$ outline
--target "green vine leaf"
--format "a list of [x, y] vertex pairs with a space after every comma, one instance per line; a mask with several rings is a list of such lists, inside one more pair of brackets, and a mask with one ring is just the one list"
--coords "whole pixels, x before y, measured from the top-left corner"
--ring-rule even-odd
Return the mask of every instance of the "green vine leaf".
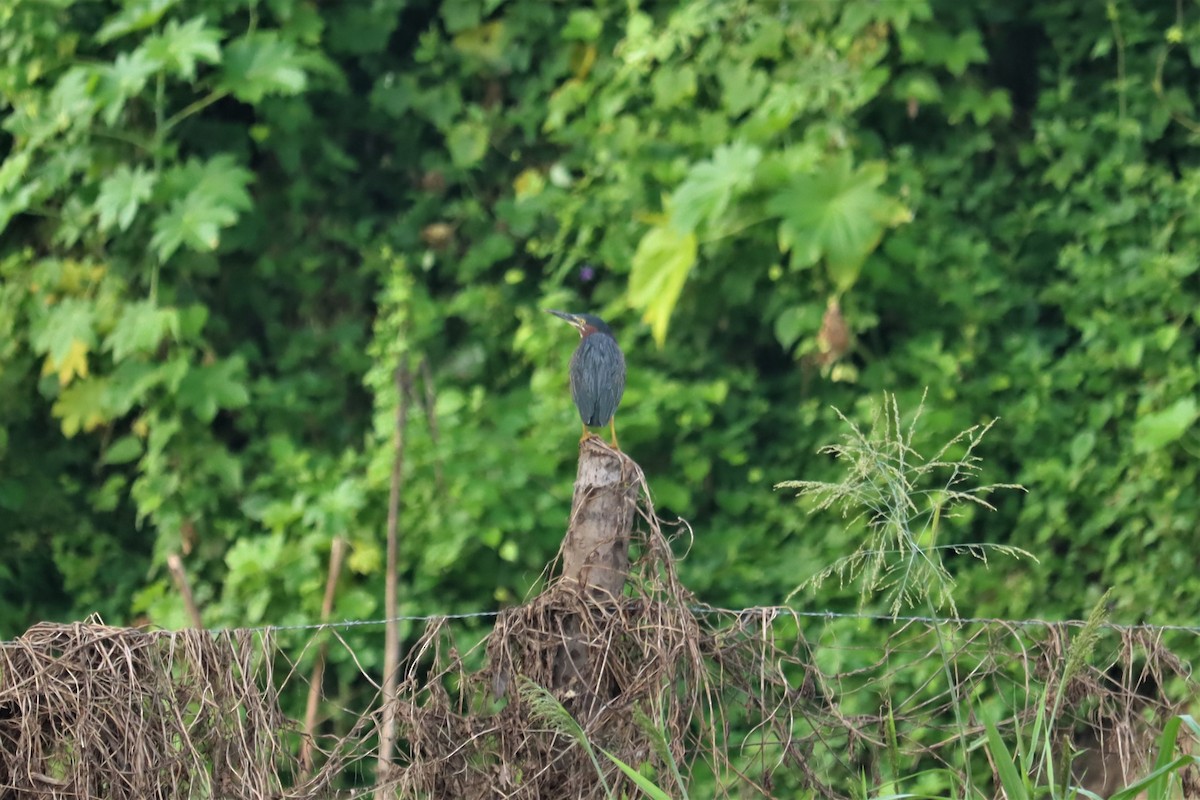
[[102, 463], [110, 465], [117, 465], [132, 462], [141, 456], [144, 448], [141, 440], [135, 436], [127, 435], [116, 440], [106, 449], [102, 458]]
[[169, 332], [179, 336], [179, 320], [177, 312], [173, 309], [159, 309], [153, 300], [147, 299], [128, 303], [120, 317], [105, 341], [105, 347], [111, 351], [116, 361], [122, 361], [132, 354], [152, 352]]
[[91, 432], [107, 421], [109, 417], [107, 406], [108, 380], [101, 377], [92, 377], [87, 379], [76, 381], [62, 391], [52, 408], [52, 413], [60, 419], [61, 428], [65, 436], [70, 438], [80, 431]]
[[249, 401], [249, 393], [244, 382], [245, 364], [241, 358], [234, 357], [207, 365], [193, 366], [183, 378], [179, 385], [177, 398], [182, 407], [190, 410], [203, 422], [211, 422], [220, 409], [234, 409], [244, 407]]
[[153, 173], [141, 166], [136, 166], [131, 169], [128, 164], [122, 164], [101, 182], [99, 194], [94, 205], [99, 216], [98, 220], [101, 230], [108, 230], [115, 227], [122, 231], [127, 230], [132, 223], [140, 206], [150, 199], [156, 180]]
[[95, 307], [91, 301], [81, 297], [68, 297], [56, 303], [42, 319], [35, 323], [31, 343], [34, 351], [46, 355], [55, 363], [63, 362], [71, 352], [74, 342], [78, 341], [89, 347], [95, 342], [94, 325]]
[[172, 20], [168, 22], [161, 32], [147, 38], [142, 47], [148, 57], [172, 74], [189, 81], [195, 79], [197, 63], [217, 64], [221, 58], [221, 31], [207, 26], [205, 18], [200, 16], [183, 23]]
[[1133, 432], [1135, 452], [1144, 453], [1159, 450], [1181, 438], [1194, 423], [1200, 414], [1195, 397], [1183, 397], [1162, 411], [1145, 415], [1135, 422]]
[[235, 40], [226, 48], [219, 86], [244, 102], [255, 104], [270, 94], [291, 95], [298, 94], [306, 88], [307, 79], [303, 58], [296, 50], [292, 43], [281, 39], [279, 33], [274, 31], [260, 31], [248, 34]]
[[96, 35], [97, 40], [102, 44], [106, 44], [129, 33], [147, 29], [157, 24], [172, 7], [178, 4], [179, 0], [139, 0], [134, 2], [127, 3], [121, 11], [114, 15], [104, 24]]
[[186, 245], [197, 251], [214, 251], [219, 244], [219, 231], [236, 223], [240, 213], [251, 209], [251, 200], [247, 187], [254, 176], [228, 155], [220, 155], [206, 162], [191, 161], [164, 177], [164, 188], [171, 192], [187, 192], [173, 203], [167, 213], [157, 219], [151, 244], [164, 262], [182, 246]]
[[752, 186], [754, 181], [754, 171], [762, 157], [762, 151], [758, 148], [740, 141], [717, 147], [711, 160], [702, 162], [692, 167], [683, 183], [673, 193], [670, 204], [672, 221], [679, 230], [689, 232], [704, 224], [715, 225], [727, 209], [732, 199]]

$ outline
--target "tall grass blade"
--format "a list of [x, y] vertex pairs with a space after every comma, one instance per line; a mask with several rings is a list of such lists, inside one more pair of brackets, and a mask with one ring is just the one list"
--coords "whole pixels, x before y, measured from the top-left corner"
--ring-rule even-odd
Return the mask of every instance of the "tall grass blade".
[[670, 796], [653, 782], [628, 764], [603, 748], [599, 748], [601, 752], [608, 758], [632, 781], [648, 796], [654, 800], [671, 800]]
[[650, 740], [653, 747], [660, 760], [667, 765], [682, 796], [686, 800], [688, 795], [685, 783], [670, 748], [667, 736], [660, 725], [655, 724], [640, 706], [636, 706], [633, 712], [634, 720]]
[[1008, 800], [1031, 800], [1031, 796], [1027, 786], [1017, 769], [1016, 764], [1008, 747], [1003, 740], [994, 723], [988, 722], [985, 727], [988, 744], [1003, 789]]

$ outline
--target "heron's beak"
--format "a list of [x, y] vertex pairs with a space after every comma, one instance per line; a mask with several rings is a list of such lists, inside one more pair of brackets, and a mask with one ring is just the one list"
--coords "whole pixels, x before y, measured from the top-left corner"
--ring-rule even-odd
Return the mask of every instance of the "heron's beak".
[[578, 330], [582, 329], [582, 321], [575, 315], [565, 312], [547, 309], [547, 313], [554, 315], [566, 321]]

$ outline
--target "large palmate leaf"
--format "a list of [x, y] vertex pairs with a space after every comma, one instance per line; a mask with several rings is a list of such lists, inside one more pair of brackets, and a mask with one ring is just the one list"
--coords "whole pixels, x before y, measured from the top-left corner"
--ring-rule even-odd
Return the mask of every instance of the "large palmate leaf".
[[835, 159], [819, 172], [798, 176], [767, 203], [768, 210], [780, 217], [779, 240], [781, 250], [790, 250], [793, 267], [809, 267], [824, 258], [833, 282], [842, 292], [855, 283], [863, 262], [879, 243], [886, 228], [904, 220], [907, 212], [900, 204], [879, 190], [886, 177], [886, 168], [882, 163], [872, 162], [855, 169], [849, 156], [845, 155]]

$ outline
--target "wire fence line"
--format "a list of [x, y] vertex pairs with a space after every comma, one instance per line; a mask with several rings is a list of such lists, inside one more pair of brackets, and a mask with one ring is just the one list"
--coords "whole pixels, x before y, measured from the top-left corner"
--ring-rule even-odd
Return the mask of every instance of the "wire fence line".
[[[1084, 628], [1087, 624], [1086, 620], [1012, 619], [993, 617], [966, 617], [877, 614], [879, 613], [799, 610], [786, 606], [756, 606], [740, 608], [730, 608], [696, 605], [689, 610], [699, 616], [725, 616], [743, 619], [756, 618], [771, 620], [784, 617], [819, 620], [858, 620], [889, 624], [960, 625], [987, 625], [1021, 628]], [[437, 621], [460, 621], [476, 619], [494, 619], [503, 614], [502, 610], [451, 613], [402, 615], [391, 618], [353, 619], [317, 623], [205, 628], [213, 632], [241, 634], [310, 631], [384, 626], [390, 622], [406, 622], [427, 623]], [[1200, 625], [1103, 622], [1096, 626], [1101, 629], [1122, 632], [1143, 632], [1156, 633], [1175, 632], [1200, 635]]]
[[[581, 761], [565, 774], [596, 778], [584, 754], [565, 745], [534, 712], [527, 685], [555, 686], [562, 654], [572, 645], [589, 655], [571, 665], [590, 672], [559, 687], [562, 706], [633, 760], [652, 750], [641, 728], [620, 721], [612, 709], [645, 708], [702, 781], [706, 770], [725, 777], [714, 797], [734, 797], [742, 774], [831, 800], [846, 800], [840, 788], [868, 773], [877, 783], [934, 766], [967, 777], [991, 769], [974, 749], [960, 752], [956, 742], [984, 736], [980, 725], [955, 717], [967, 702], [1006, 732], [1026, 730], [1038, 714], [1054, 713], [1054, 736], [1103, 766], [1103, 779], [1124, 780], [1146, 769], [1147, 743], [1163, 721], [1200, 698], [1190, 661], [1192, 640], [1174, 652], [1163, 633], [1200, 634], [1200, 626], [1107, 623], [1061, 620], [879, 614], [772, 606], [725, 608], [697, 604], [689, 592], [677, 587], [624, 598], [601, 613], [573, 593], [552, 591], [508, 609], [239, 628], [156, 630], [104, 626], [97, 618], [75, 623], [39, 623], [17, 639], [0, 643], [0, 796], [7, 789], [40, 790], [47, 776], [78, 786], [121, 783], [129, 791], [112, 797], [210, 798], [216, 785], [230, 798], [276, 796], [297, 800], [364, 796], [382, 781], [404, 797], [446, 797], [427, 788], [454, 785], [457, 797], [486, 797], [499, 765], [521, 763], [526, 782], [511, 793], [514, 798], [588, 796], [577, 791], [532, 791], [539, 771]], [[417, 624], [403, 651], [400, 690], [387, 697], [378, 682], [381, 643], [369, 636], [343, 636], [340, 631], [384, 626], [392, 621]], [[408, 746], [388, 771], [376, 773], [378, 730], [389, 707]], [[340, 673], [331, 681], [315, 665], [328, 659]], [[129, 762], [160, 765], [131, 775]], [[1087, 787], [1106, 797], [1098, 778]]]

